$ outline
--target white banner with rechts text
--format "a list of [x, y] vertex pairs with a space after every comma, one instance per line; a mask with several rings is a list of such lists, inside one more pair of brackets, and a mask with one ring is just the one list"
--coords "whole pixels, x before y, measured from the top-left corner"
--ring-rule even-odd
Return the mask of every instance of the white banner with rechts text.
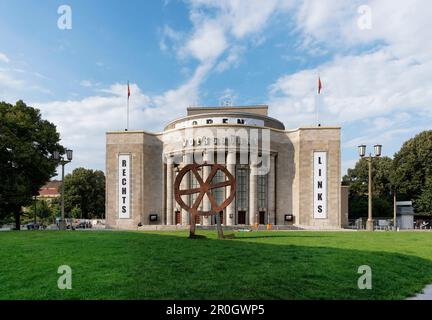
[[130, 155], [119, 155], [118, 168], [118, 187], [119, 219], [130, 219], [131, 215], [130, 208]]

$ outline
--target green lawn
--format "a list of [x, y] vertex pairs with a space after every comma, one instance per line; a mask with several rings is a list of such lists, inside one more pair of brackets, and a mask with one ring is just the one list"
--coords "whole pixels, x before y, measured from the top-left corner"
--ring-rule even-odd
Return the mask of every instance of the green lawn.
[[[426, 232], [275, 232], [236, 233], [236, 239], [216, 240], [216, 232], [206, 232], [207, 239], [187, 239], [187, 232], [70, 232], [46, 231], [34, 232], [23, 231], [19, 232], [0, 232], [0, 299], [402, 299], [420, 291], [427, 284], [432, 283], [432, 233]], [[57, 268], [61, 265], [69, 265], [73, 272], [73, 290], [59, 290], [57, 286]], [[373, 290], [359, 290], [357, 286], [359, 265], [370, 265], [373, 273]]]

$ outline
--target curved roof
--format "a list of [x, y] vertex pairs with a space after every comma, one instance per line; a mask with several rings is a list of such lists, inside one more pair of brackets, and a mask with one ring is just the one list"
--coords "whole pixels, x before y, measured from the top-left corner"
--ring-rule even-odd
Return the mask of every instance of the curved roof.
[[[176, 128], [176, 125], [180, 125], [188, 122], [192, 120], [201, 119], [228, 118], [233, 118], [249, 120], [256, 120], [262, 122], [261, 126], [278, 129], [284, 130], [285, 128], [284, 124], [278, 120], [267, 116], [261, 113], [250, 112], [252, 107], [231, 107], [226, 109], [222, 108], [208, 108], [208, 113], [206, 108], [199, 108], [199, 112], [194, 113], [188, 112], [190, 115], [173, 120], [166, 125], [164, 130], [168, 130]], [[193, 108], [188, 108], [188, 111], [192, 109]], [[244, 110], [250, 111], [246, 113]], [[187, 126], [191, 126], [189, 123]]]

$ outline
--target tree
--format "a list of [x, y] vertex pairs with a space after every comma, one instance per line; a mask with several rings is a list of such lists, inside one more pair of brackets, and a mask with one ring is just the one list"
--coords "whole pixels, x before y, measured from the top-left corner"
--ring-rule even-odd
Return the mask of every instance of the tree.
[[71, 214], [81, 214], [83, 218], [99, 218], [104, 216], [105, 210], [105, 177], [103, 171], [81, 168], [77, 168], [70, 174], [65, 177], [64, 184], [65, 211]]
[[432, 177], [428, 177], [426, 181], [425, 187], [419, 197], [415, 199], [415, 205], [418, 213], [428, 215], [432, 215]]
[[29, 207], [29, 213], [31, 217], [34, 217], [35, 215], [40, 219], [44, 221], [49, 218], [53, 216], [53, 213], [50, 206], [46, 200], [37, 200], [35, 206], [34, 204]]
[[75, 207], [74, 206], [70, 212], [71, 217], [75, 218], [76, 219], [84, 218], [83, 217], [82, 212], [80, 208], [76, 206]]
[[59, 217], [61, 216], [60, 198], [56, 198], [51, 200], [50, 207], [52, 214], [54, 220]]
[[3, 102], [0, 102], [0, 212], [0, 218], [14, 215], [15, 219], [16, 229], [20, 230], [21, 207], [31, 204], [32, 196], [37, 195], [39, 188], [55, 175], [57, 163], [50, 157], [54, 150], [64, 154], [64, 149], [59, 143], [60, 137], [55, 125], [42, 118], [39, 110], [28, 106], [21, 100], [14, 105]]
[[[392, 165], [392, 159], [388, 157], [381, 157], [373, 159], [372, 163], [373, 193], [376, 196], [388, 196], [392, 187], [391, 177]], [[350, 192], [360, 195], [367, 195], [368, 189], [368, 160], [365, 158], [361, 158], [356, 164], [354, 169], [348, 169], [347, 173], [342, 180], [344, 185], [350, 186]]]
[[432, 197], [432, 189], [431, 185], [432, 175], [432, 130], [424, 131], [404, 143], [400, 151], [395, 154], [393, 165], [393, 178], [400, 198], [407, 200], [412, 200], [416, 211], [420, 213], [432, 214], [431, 203], [429, 201]]
[[[375, 216], [381, 216], [383, 217], [392, 215], [392, 200], [391, 196], [392, 190], [392, 159], [388, 157], [379, 157], [372, 160], [372, 176], [373, 198], [373, 211]], [[357, 162], [354, 169], [348, 169], [347, 175], [343, 176], [342, 183], [350, 187], [349, 208], [350, 217], [354, 218], [367, 216], [368, 208], [368, 160], [364, 158]]]

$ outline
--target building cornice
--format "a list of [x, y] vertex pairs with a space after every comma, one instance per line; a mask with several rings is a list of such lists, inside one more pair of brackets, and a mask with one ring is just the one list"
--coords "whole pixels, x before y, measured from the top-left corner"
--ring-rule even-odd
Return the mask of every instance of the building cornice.
[[205, 125], [199, 125], [187, 128], [174, 128], [159, 132], [152, 132], [144, 130], [122, 131], [110, 131], [106, 132], [107, 136], [109, 134], [145, 134], [153, 136], [159, 136], [177, 131], [194, 129], [198, 128], [221, 127], [226, 127], [247, 128], [268, 129], [275, 132], [284, 133], [293, 133], [298, 131], [307, 130], [326, 130], [331, 129], [335, 130], [339, 130], [342, 128], [339, 126], [325, 126], [315, 127], [311, 126], [305, 127], [300, 127], [292, 129], [279, 129], [263, 126], [250, 126], [242, 124], [207, 124]]
[[[273, 122], [284, 128], [284, 124], [280, 121], [274, 118], [270, 117], [266, 115], [262, 115], [248, 112], [228, 111], [226, 113], [214, 112], [210, 112], [199, 114], [190, 115], [178, 118], [171, 121], [164, 126], [165, 130], [172, 130], [167, 128], [178, 123], [189, 120], [198, 119], [203, 119], [211, 117], [228, 117], [232, 116], [237, 117], [242, 117], [251, 119], [255, 119], [266, 120], [270, 122]], [[227, 125], [234, 125], [236, 124], [230, 123]], [[209, 108], [205, 108], [207, 112]]]

